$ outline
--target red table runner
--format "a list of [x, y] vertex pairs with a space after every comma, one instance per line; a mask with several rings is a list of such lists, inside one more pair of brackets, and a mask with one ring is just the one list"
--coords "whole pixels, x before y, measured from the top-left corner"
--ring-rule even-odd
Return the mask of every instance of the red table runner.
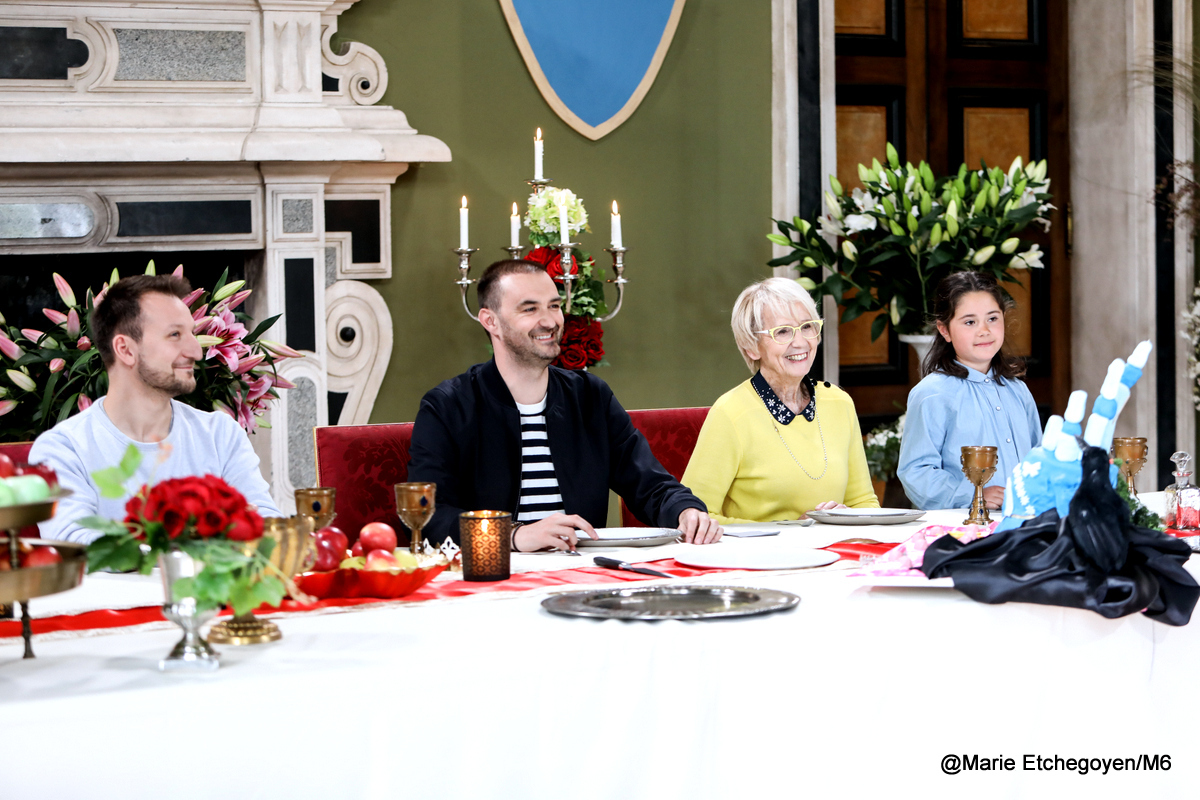
[[[486, 582], [447, 581], [430, 583], [408, 596], [392, 600], [373, 598], [332, 598], [305, 605], [286, 598], [278, 609], [268, 606], [258, 609], [258, 613], [267, 614], [302, 612], [325, 608], [391, 603], [400, 603], [459, 597], [496, 591], [519, 592], [559, 585], [589, 585], [650, 580], [653, 576], [590, 566], [569, 570], [518, 573], [506, 581]], [[120, 610], [99, 610], [72, 615], [64, 615], [31, 620], [33, 634], [125, 627], [166, 620], [159, 605]], [[662, 562], [648, 562], [644, 564], [675, 577], [688, 578], [708, 574], [741, 570], [692, 568], [671, 560]], [[843, 556], [880, 555], [895, 545], [839, 545], [826, 548]], [[0, 622], [0, 639], [20, 637], [21, 633], [20, 619]], [[232, 611], [225, 609], [220, 615], [229, 615]]]

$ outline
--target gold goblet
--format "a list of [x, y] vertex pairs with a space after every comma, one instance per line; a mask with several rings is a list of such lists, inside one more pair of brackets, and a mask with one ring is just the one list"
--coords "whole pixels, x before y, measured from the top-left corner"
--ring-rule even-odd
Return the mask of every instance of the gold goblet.
[[295, 497], [297, 513], [311, 518], [313, 530], [319, 530], [329, 525], [336, 516], [335, 505], [336, 489], [331, 487], [316, 487], [304, 489], [295, 489]]
[[[263, 537], [273, 538], [275, 543], [269, 561], [285, 576], [289, 591], [294, 590], [293, 577], [311, 568], [315, 562], [316, 551], [312, 517], [301, 514], [288, 518], [265, 518]], [[282, 632], [272, 621], [257, 618], [252, 611], [223, 621], [213, 626], [208, 635], [209, 643], [236, 645], [258, 644], [277, 640], [282, 637]], [[245, 543], [245, 551], [250, 552], [258, 547], [259, 539]]]
[[407, 482], [395, 484], [395, 496], [398, 515], [411, 532], [410, 552], [415, 556], [420, 555], [423, 539], [421, 531], [431, 518], [435, 510], [436, 483]]
[[963, 524], [968, 525], [986, 525], [991, 522], [983, 495], [983, 486], [996, 472], [998, 448], [994, 446], [962, 446], [960, 458], [964, 474], [975, 487], [974, 495], [970, 509], [970, 514]]
[[1148, 449], [1146, 437], [1115, 437], [1109, 454], [1115, 459], [1121, 459], [1123, 463], [1120, 469], [1126, 480], [1131, 496], [1138, 497], [1134, 481], [1134, 477], [1144, 465]]

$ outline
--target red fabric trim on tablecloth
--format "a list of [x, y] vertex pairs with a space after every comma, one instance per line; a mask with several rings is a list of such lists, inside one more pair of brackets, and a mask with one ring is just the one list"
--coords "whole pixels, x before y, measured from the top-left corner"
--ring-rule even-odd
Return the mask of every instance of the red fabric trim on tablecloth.
[[[622, 581], [635, 582], [653, 579], [654, 576], [589, 566], [570, 570], [518, 573], [508, 580], [482, 583], [458, 580], [430, 583], [412, 594], [394, 601], [371, 598], [332, 598], [305, 605], [286, 598], [278, 609], [266, 605], [256, 611], [261, 614], [301, 612], [325, 608], [396, 602], [415, 602], [436, 599], [460, 597], [489, 592], [519, 592], [552, 586], [609, 584]], [[99, 610], [73, 615], [63, 615], [31, 620], [33, 634], [125, 627], [166, 620], [158, 606], [119, 610]], [[643, 564], [675, 577], [684, 578], [736, 570], [691, 568], [671, 559]], [[0, 639], [22, 636], [20, 619], [0, 622]], [[883, 548], [884, 553], [893, 545], [851, 545], [859, 550], [842, 555], [857, 555], [868, 548]], [[827, 549], [835, 552], [847, 546], [836, 545]], [[227, 615], [232, 612], [226, 608], [220, 615]]]

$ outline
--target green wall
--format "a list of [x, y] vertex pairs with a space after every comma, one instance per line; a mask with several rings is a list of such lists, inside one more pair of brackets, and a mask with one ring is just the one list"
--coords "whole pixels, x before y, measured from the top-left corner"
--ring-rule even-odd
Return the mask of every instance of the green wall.
[[[771, 93], [770, 2], [689, 1], [656, 82], [631, 119], [596, 143], [571, 130], [546, 105], [525, 67], [496, 0], [362, 0], [342, 16], [337, 39], [360, 41], [378, 50], [388, 64], [389, 84], [383, 103], [404, 111], [414, 129], [445, 141], [453, 154], [452, 163], [415, 165], [399, 179], [393, 192], [393, 279], [373, 282], [391, 307], [396, 335], [392, 358], [371, 421], [412, 421], [425, 390], [489, 357], [484, 333], [461, 309], [455, 280], [459, 196], [470, 198], [472, 246], [483, 248], [473, 257], [473, 277], [504, 254], [512, 201], [524, 204], [533, 170], [532, 133], [540, 125], [546, 139], [546, 176], [583, 197], [594, 227], [581, 241], [607, 269], [610, 201], [618, 200], [622, 212], [629, 284], [622, 313], [604, 327], [608, 366], [594, 368], [628, 408], [705, 405], [748, 376], [729, 330], [729, 311], [740, 289], [768, 274], [771, 189], [770, 124]], [[586, 31], [580, 31], [579, 47], [587, 47]]]

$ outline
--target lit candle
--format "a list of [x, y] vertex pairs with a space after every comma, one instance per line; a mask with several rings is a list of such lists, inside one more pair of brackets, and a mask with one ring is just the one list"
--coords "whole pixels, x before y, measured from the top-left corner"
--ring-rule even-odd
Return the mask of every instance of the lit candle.
[[617, 202], [614, 200], [612, 206], [611, 239], [613, 248], [623, 248], [623, 241], [620, 215]]
[[521, 223], [517, 203], [513, 202], [512, 213], [510, 220], [511, 234], [511, 247], [515, 248], [520, 246], [519, 241]]
[[463, 195], [460, 211], [460, 249], [465, 250], [469, 248], [468, 239], [468, 215], [467, 198]]
[[570, 239], [568, 231], [568, 215], [567, 208], [565, 203], [560, 203], [559, 208], [560, 242], [565, 245], [569, 243]]
[[544, 180], [543, 173], [544, 140], [543, 142], [541, 129], [537, 127], [535, 138], [535, 171], [534, 180]]

